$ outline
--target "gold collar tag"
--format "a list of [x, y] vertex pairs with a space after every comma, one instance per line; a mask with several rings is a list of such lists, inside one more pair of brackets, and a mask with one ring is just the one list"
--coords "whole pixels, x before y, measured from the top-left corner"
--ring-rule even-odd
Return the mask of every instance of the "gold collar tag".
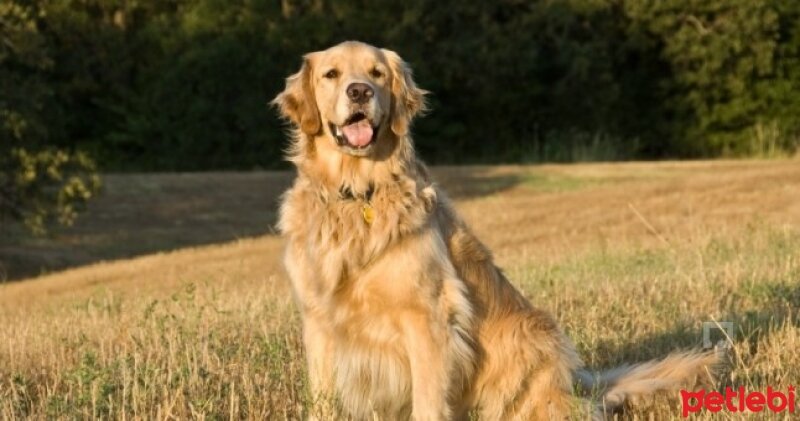
[[373, 207], [368, 203], [366, 203], [362, 205], [362, 216], [365, 222], [369, 225], [371, 225], [374, 220], [375, 216], [375, 211]]

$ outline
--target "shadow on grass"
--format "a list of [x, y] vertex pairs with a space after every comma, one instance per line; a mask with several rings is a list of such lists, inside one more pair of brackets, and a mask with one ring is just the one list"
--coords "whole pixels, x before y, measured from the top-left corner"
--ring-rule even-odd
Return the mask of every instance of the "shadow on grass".
[[450, 166], [433, 168], [432, 173], [435, 182], [440, 185], [450, 198], [457, 200], [466, 200], [501, 193], [524, 182], [526, 178], [518, 171], [500, 171], [496, 168], [491, 167], [473, 166], [459, 167]]
[[[104, 177], [104, 192], [90, 203], [88, 210], [81, 215], [74, 226], [55, 230], [47, 238], [32, 238], [20, 226], [4, 227], [0, 236], [0, 281], [18, 280], [50, 272], [106, 260], [113, 260], [201, 245], [227, 242], [242, 238], [276, 234], [275, 225], [280, 194], [290, 186], [294, 176], [293, 172], [205, 173], [108, 175]], [[454, 199], [472, 198], [500, 192], [520, 182], [517, 176], [493, 174], [490, 167], [453, 167], [434, 170], [434, 176]]]
[[288, 172], [144, 174], [108, 175], [103, 177], [103, 193], [90, 202], [87, 211], [80, 215], [74, 226], [67, 228], [57, 228], [46, 238], [33, 238], [19, 226], [7, 228], [0, 245], [0, 261], [6, 268], [8, 280], [16, 280], [49, 272], [105, 260], [112, 260], [200, 245], [217, 243], [274, 233], [278, 197], [290, 185], [293, 174]]

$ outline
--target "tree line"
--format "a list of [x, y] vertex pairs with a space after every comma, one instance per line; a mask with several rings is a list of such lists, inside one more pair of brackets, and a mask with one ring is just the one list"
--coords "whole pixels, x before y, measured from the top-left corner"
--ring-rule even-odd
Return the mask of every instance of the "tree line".
[[0, 212], [44, 226], [49, 219], [70, 220], [76, 208], [98, 190], [92, 171], [182, 171], [281, 167], [286, 128], [266, 103], [283, 87], [283, 79], [299, 67], [301, 55], [352, 38], [395, 50], [413, 66], [418, 84], [431, 91], [431, 112], [415, 124], [415, 140], [425, 159], [433, 163], [486, 163], [781, 155], [794, 153], [800, 143], [800, 2], [781, 0], [507, 0], [469, 2], [457, 0], [75, 0], [4, 0], [0, 5]]

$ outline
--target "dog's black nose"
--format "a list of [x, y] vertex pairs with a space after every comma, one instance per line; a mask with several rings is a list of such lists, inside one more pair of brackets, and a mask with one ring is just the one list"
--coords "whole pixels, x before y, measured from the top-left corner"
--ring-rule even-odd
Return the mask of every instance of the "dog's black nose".
[[347, 95], [350, 99], [352, 101], [359, 104], [363, 104], [373, 97], [374, 93], [373, 89], [368, 84], [364, 83], [351, 83], [346, 90]]

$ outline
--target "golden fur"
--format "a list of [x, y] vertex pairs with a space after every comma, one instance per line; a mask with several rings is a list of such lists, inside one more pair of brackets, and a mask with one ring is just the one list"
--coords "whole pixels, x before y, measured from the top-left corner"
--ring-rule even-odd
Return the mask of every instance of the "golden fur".
[[[592, 375], [584, 370], [573, 345], [549, 314], [532, 306], [494, 264], [491, 254], [458, 217], [444, 194], [431, 180], [424, 165], [415, 156], [409, 130], [411, 119], [425, 108], [424, 92], [415, 85], [408, 67], [396, 53], [357, 42], [348, 42], [305, 56], [301, 70], [287, 79], [286, 88], [273, 102], [294, 127], [289, 158], [298, 169], [298, 178], [282, 199], [279, 227], [288, 240], [285, 261], [303, 323], [303, 334], [314, 405], [309, 411], [309, 418], [397, 419], [434, 420], [465, 418], [471, 410], [486, 420], [515, 419], [564, 419], [579, 413], [600, 417], [603, 409], [618, 408], [629, 398], [677, 388], [701, 378], [716, 361], [714, 353], [678, 353], [663, 360]], [[354, 111], [362, 112], [374, 128], [374, 141], [365, 148], [353, 148], [349, 139], [335, 136]], [[347, 87], [356, 82], [367, 84], [375, 91], [369, 102], [359, 105], [349, 101]], [[588, 401], [572, 395], [576, 387], [601, 393], [601, 403], [590, 408]], [[375, 216], [371, 224], [364, 215], [364, 207], [371, 207]]]

